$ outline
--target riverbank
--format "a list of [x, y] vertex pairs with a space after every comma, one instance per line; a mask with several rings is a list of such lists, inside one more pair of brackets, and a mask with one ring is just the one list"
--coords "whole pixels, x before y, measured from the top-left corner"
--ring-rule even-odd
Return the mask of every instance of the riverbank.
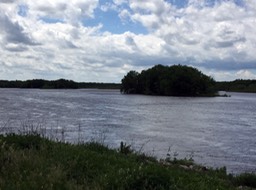
[[31, 135], [12, 135], [0, 136], [0, 158], [1, 162], [0, 169], [0, 189], [190, 189], [251, 189], [250, 187], [256, 187], [256, 176], [249, 174], [242, 174], [238, 176], [227, 175], [225, 168], [219, 169], [211, 169], [196, 165], [190, 160], [171, 160], [169, 159], [158, 161], [154, 158], [134, 152], [123, 142], [118, 150], [113, 150], [95, 142], [75, 145], [61, 142], [52, 141], [33, 134]]

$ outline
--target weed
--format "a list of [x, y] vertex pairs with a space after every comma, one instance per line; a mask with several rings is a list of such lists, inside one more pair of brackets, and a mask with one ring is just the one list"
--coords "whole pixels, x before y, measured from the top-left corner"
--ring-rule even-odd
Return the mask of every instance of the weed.
[[234, 183], [238, 186], [244, 186], [256, 188], [256, 175], [254, 174], [246, 173], [242, 173], [244, 174], [241, 174], [235, 177], [234, 179]]
[[152, 158], [142, 154], [140, 155], [132, 150], [130, 145], [127, 145], [122, 141], [118, 150], [110, 149], [100, 143], [93, 142], [89, 143], [80, 143], [76, 145], [58, 141], [58, 142], [43, 138], [38, 134], [29, 134], [23, 135], [9, 134], [7, 135], [0, 135], [0, 189], [150, 189], [171, 189], [175, 190], [182, 189], [187, 190], [222, 189], [233, 190], [240, 186], [255, 187], [255, 175], [251, 174], [244, 174], [236, 177], [227, 175], [225, 168], [218, 169], [198, 170], [201, 166], [196, 166], [188, 170], [180, 167], [180, 163], [189, 162], [189, 160], [175, 160], [175, 164], [165, 165]]
[[133, 153], [134, 152], [131, 148], [131, 145], [126, 145], [126, 143], [125, 143], [122, 141], [121, 140], [119, 152], [126, 155], [129, 154]]

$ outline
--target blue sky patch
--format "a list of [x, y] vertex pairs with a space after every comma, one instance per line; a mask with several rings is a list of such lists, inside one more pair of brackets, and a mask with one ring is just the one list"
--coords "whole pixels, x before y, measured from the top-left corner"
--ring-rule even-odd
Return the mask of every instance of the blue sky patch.
[[21, 17], [26, 17], [27, 15], [28, 9], [27, 5], [19, 5], [18, 8], [18, 15], [23, 16]]
[[40, 21], [41, 20], [46, 23], [52, 24], [57, 23], [63, 23], [65, 22], [61, 19], [56, 18], [44, 17], [40, 17]]
[[[233, 2], [232, 1], [237, 5], [243, 7], [245, 3], [244, 0], [204, 0], [205, 1], [207, 6], [211, 7], [215, 5], [217, 3], [219, 3], [227, 1], [227, 2], [229, 1]], [[189, 0], [164, 0], [169, 3], [170, 3], [178, 8], [183, 8], [187, 6], [189, 2]], [[203, 2], [203, 0], [201, 1]]]
[[83, 22], [84, 25], [87, 26], [93, 27], [99, 25], [100, 23], [103, 25], [101, 30], [104, 32], [106, 31], [110, 32], [114, 34], [121, 34], [128, 31], [132, 32], [136, 34], [146, 34], [148, 33], [146, 28], [140, 23], [135, 23], [129, 20], [122, 22], [118, 15], [118, 12], [114, 10], [103, 11], [99, 8], [98, 7], [95, 11], [95, 18], [91, 19], [84, 19]]
[[178, 8], [183, 8], [187, 6], [188, 2], [188, 0], [166, 0], [166, 2], [170, 3]]
[[[101, 32], [102, 31], [103, 32], [107, 31], [112, 33], [115, 34], [120, 34], [128, 31], [132, 32], [136, 34], [146, 34], [148, 33], [147, 29], [141, 24], [142, 23], [130, 21], [128, 17], [127, 20], [123, 21], [119, 18], [118, 14], [120, 9], [123, 10], [125, 9], [129, 11], [133, 11], [129, 8], [128, 4], [125, 3], [119, 6], [115, 5], [112, 0], [101, 0], [99, 6], [94, 11], [95, 18], [86, 18], [82, 19], [82, 22], [84, 26], [94, 27], [100, 25], [98, 24], [102, 24]], [[189, 0], [164, 0], [169, 3], [170, 3], [178, 8], [183, 8], [188, 6]], [[40, 20], [47, 23], [63, 23], [64, 21], [58, 18], [46, 17], [41, 17]], [[21, 16], [26, 17], [28, 11], [28, 7], [25, 5], [20, 5], [19, 8], [18, 14]], [[207, 6], [214, 6], [216, 2], [221, 2], [221, 0], [205, 0]], [[222, 2], [225, 1], [231, 1], [235, 2], [238, 6], [243, 6], [244, 2], [243, 0], [222, 0]], [[102, 9], [102, 6], [106, 6], [105, 10]]]

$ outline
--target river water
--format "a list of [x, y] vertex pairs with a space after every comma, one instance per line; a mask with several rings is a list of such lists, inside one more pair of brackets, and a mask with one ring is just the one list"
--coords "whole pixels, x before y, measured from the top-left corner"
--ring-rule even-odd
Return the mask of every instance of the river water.
[[256, 172], [256, 94], [238, 93], [227, 93], [232, 96], [227, 98], [222, 97], [206, 98], [174, 97], [147, 96], [141, 95], [122, 95], [116, 90], [95, 90], [90, 89], [66, 90], [13, 89], [0, 89], [0, 133], [11, 132], [21, 132], [30, 128], [36, 128], [46, 135], [73, 143], [80, 141], [86, 141], [95, 140], [104, 143], [113, 148], [117, 148], [121, 141], [131, 144], [134, 149], [141, 151], [158, 158], [166, 158], [167, 154], [176, 158], [192, 157], [198, 163], [211, 167], [219, 167], [226, 166], [229, 173]]

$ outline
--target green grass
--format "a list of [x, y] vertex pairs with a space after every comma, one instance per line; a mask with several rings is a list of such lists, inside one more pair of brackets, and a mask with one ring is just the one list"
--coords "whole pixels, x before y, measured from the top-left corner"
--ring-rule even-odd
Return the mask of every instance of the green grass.
[[130, 151], [123, 151], [126, 146], [119, 150], [113, 150], [94, 142], [76, 145], [59, 142], [54, 142], [36, 135], [18, 135], [11, 134], [4, 136], [0, 136], [0, 189], [22, 189], [26, 190], [31, 189], [157, 189], [198, 190], [205, 189], [209, 190], [234, 189], [251, 189], [256, 186], [256, 176], [252, 174], [243, 174], [237, 177], [226, 174], [225, 168], [216, 170], [210, 169], [205, 169], [192, 163], [191, 160], [175, 160], [157, 161], [156, 159], [143, 155], [139, 155]]

